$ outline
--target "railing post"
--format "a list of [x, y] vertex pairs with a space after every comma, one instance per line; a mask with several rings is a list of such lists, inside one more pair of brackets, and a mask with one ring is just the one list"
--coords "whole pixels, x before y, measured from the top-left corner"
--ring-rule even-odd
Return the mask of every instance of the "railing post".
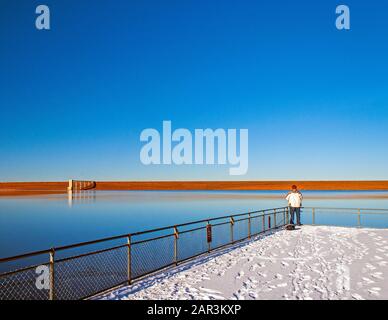
[[265, 231], [265, 212], [263, 212], [262, 219], [263, 230], [261, 231]]
[[271, 229], [271, 217], [272, 216], [268, 215], [268, 229]]
[[175, 225], [174, 230], [174, 257], [175, 265], [179, 264], [178, 263], [178, 241], [179, 235], [177, 227]]
[[132, 284], [131, 283], [132, 278], [131, 271], [131, 235], [128, 235], [127, 238], [127, 269], [128, 285]]
[[362, 210], [358, 209], [358, 227], [361, 228], [361, 211]]
[[53, 247], [50, 251], [49, 273], [49, 281], [50, 285], [49, 290], [49, 300], [55, 300], [55, 275], [54, 270], [55, 272], [55, 251]]
[[250, 240], [251, 236], [251, 213], [248, 213], [248, 237]]
[[231, 235], [231, 243], [235, 242], [234, 241], [234, 236], [233, 231], [234, 221], [233, 217], [230, 217], [230, 221]]
[[315, 225], [315, 208], [312, 208], [312, 225]]
[[276, 209], [274, 209], [274, 227], [276, 228], [277, 223], [276, 222]]
[[283, 212], [283, 225], [287, 224], [286, 221], [286, 210], [284, 207]]
[[286, 224], [289, 224], [290, 222], [290, 207], [288, 206], [286, 210], [286, 220], [287, 218]]
[[212, 235], [211, 228], [211, 226], [210, 221], [207, 221], [207, 237], [208, 249], [209, 254], [211, 250]]

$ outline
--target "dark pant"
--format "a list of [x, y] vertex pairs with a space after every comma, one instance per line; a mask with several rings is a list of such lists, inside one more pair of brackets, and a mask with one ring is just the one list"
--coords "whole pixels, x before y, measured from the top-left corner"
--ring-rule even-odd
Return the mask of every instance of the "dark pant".
[[294, 224], [294, 214], [296, 213], [297, 224], [299, 225], [300, 223], [300, 207], [291, 207], [290, 205], [290, 224]]

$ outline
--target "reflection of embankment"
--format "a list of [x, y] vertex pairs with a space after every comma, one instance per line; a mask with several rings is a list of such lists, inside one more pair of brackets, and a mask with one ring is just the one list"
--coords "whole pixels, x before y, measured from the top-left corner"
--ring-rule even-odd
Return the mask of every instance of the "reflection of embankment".
[[85, 190], [80, 190], [76, 192], [68, 191], [68, 204], [70, 207], [74, 205], [73, 204], [77, 203], [78, 204], [82, 204], [95, 202], [96, 198], [96, 193], [94, 189], [87, 189]]

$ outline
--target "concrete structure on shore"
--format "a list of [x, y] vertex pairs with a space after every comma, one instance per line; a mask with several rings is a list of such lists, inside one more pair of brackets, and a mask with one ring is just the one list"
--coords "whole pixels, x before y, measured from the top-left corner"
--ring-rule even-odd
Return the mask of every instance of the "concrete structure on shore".
[[71, 192], [77, 191], [94, 189], [96, 186], [96, 182], [94, 181], [76, 180], [70, 179], [69, 182], [69, 186], [68, 184], [67, 190]]

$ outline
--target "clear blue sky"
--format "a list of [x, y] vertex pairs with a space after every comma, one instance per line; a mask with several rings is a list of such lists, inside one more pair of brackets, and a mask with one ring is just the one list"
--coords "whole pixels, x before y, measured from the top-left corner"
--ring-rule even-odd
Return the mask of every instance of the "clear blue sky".
[[[388, 179], [388, 5], [386, 1], [281, 0], [277, 1], [215, 0], [121, 0], [103, 1], [69, 0], [64, 1], [2, 0], [0, 11], [0, 181], [37, 180], [61, 180], [75, 178], [114, 180], [257, 179]], [[171, 120], [174, 128], [249, 128], [249, 170], [246, 176], [228, 176], [228, 166], [143, 166], [139, 160], [141, 129], [153, 127], [160, 129], [163, 120]], [[351, 31], [338, 31], [335, 27], [335, 9], [338, 4], [348, 4], [351, 11]], [[38, 31], [35, 27], [35, 7], [44, 3], [51, 8], [51, 31]]]

